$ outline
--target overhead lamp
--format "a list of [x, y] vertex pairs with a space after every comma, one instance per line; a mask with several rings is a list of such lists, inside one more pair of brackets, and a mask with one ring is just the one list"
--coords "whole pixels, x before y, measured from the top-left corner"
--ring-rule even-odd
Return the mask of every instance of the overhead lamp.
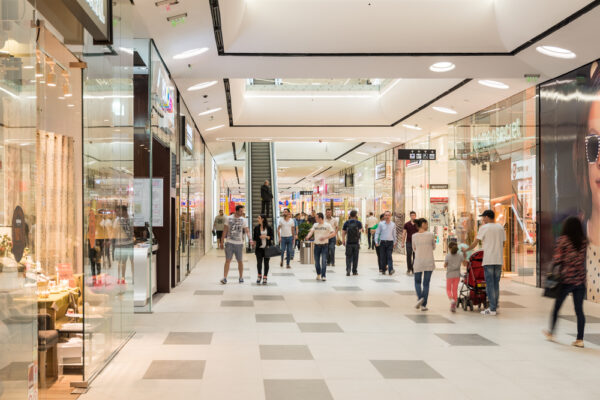
[[437, 111], [440, 112], [448, 114], [457, 114], [457, 111], [454, 110], [449, 108], [438, 106], [433, 106], [432, 108]]
[[501, 82], [490, 80], [479, 80], [478, 83], [484, 86], [485, 86], [497, 89], [507, 89], [510, 87], [509, 86]]
[[311, 99], [318, 98], [327, 98], [331, 99], [350, 98], [374, 98], [377, 96], [374, 94], [362, 95], [358, 94], [350, 95], [323, 94], [292, 95], [282, 94], [261, 94], [251, 93], [246, 92], [244, 95], [245, 98], [285, 98], [289, 99], [296, 98], [307, 98]]
[[202, 116], [214, 113], [219, 111], [223, 109], [221, 107], [217, 107], [217, 108], [210, 109], [205, 111], [198, 114], [200, 116]]
[[179, 0], [158, 0], [160, 1], [156, 1], [155, 4], [156, 7], [167, 6], [175, 5], [179, 3]]
[[218, 81], [207, 81], [209, 82], [205, 82], [197, 84], [192, 86], [187, 89], [189, 91], [196, 91], [204, 89], [212, 86], [218, 83], [216, 82]]
[[204, 131], [210, 131], [222, 128], [223, 127], [225, 126], [223, 125], [217, 125], [219, 126], [210, 127], [212, 128], [208, 128]]
[[403, 128], [404, 127], [408, 129], [421, 131], [422, 129], [422, 128], [416, 125], [403, 124]]
[[23, 69], [32, 69], [35, 67], [32, 65], [27, 65], [23, 66]]
[[40, 51], [36, 49], [36, 63], [35, 70], [36, 68], [35, 78], [39, 78], [43, 77], [44, 71], [44, 66], [43, 62], [44, 58], [42, 56]]
[[451, 62], [439, 62], [430, 66], [429, 69], [434, 72], [447, 72], [452, 70], [457, 66]]
[[204, 48], [198, 48], [185, 51], [176, 55], [172, 58], [177, 60], [190, 58], [204, 53], [209, 50], [208, 49], [207, 47], [202, 47]]
[[540, 53], [549, 56], [557, 58], [570, 59], [576, 58], [576, 54], [568, 49], [564, 49], [559, 47], [551, 46], [540, 46], [535, 49]]
[[46, 78], [46, 82], [47, 86], [54, 87], [56, 87], [56, 73], [52, 70], [47, 74]]
[[386, 141], [382, 141], [382, 143], [387, 145], [391, 145], [391, 143]]
[[358, 151], [356, 151], [357, 154], [366, 156], [370, 154], [364, 152]]

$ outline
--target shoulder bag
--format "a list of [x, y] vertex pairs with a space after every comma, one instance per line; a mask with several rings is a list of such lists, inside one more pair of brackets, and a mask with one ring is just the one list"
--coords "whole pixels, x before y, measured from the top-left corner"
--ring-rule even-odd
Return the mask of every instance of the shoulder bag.
[[552, 266], [551, 271], [546, 274], [544, 284], [544, 289], [543, 296], [551, 298], [557, 298], [560, 292], [562, 285], [560, 273], [561, 269], [561, 263], [554, 263]]
[[278, 246], [269, 246], [264, 249], [265, 258], [272, 258], [276, 257], [281, 256], [282, 253], [280, 247]]

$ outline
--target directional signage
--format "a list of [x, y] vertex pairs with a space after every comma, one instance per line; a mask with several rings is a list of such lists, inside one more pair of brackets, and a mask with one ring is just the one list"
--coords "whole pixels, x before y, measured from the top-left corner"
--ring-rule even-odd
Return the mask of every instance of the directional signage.
[[436, 150], [432, 149], [398, 149], [398, 159], [401, 160], [419, 161], [423, 160], [423, 161], [427, 160], [431, 161], [432, 160], [436, 160]]

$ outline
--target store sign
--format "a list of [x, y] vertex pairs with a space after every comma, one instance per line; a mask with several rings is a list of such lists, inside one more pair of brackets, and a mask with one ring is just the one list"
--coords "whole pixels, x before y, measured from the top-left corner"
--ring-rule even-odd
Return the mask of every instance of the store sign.
[[514, 181], [524, 179], [531, 179], [535, 171], [535, 158], [529, 158], [531, 159], [514, 161], [511, 164], [511, 180]]
[[483, 132], [473, 138], [473, 150], [476, 152], [495, 147], [495, 146], [503, 144], [522, 137], [521, 126], [521, 122], [518, 117], [514, 122]]
[[450, 187], [449, 186], [448, 184], [430, 184], [429, 187], [429, 189], [436, 190], [446, 190]]
[[382, 164], [377, 164], [375, 168], [375, 180], [385, 179], [386, 175], [386, 164], [384, 163], [380, 163]]
[[96, 41], [111, 41], [112, 37], [112, 25], [111, 21], [112, 9], [112, 0], [63, 0], [66, 6], [82, 25], [92, 36]]
[[436, 150], [432, 149], [398, 149], [398, 159], [401, 160], [419, 161], [426, 160], [436, 160]]
[[313, 195], [313, 191], [301, 191], [299, 192], [301, 196], [309, 196]]

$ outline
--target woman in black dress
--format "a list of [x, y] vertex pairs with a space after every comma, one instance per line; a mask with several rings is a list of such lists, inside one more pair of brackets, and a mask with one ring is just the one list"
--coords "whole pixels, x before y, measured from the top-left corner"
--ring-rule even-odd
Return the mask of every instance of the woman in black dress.
[[[253, 240], [256, 244], [255, 253], [257, 261], [257, 272], [258, 270], [257, 284], [261, 284], [266, 285], [269, 268], [269, 258], [265, 258], [265, 249], [268, 247], [273, 245], [273, 235], [274, 235], [272, 227], [268, 223], [267, 218], [264, 214], [257, 216], [257, 224], [254, 228], [253, 235]], [[264, 271], [263, 268], [263, 263], [264, 265]]]

